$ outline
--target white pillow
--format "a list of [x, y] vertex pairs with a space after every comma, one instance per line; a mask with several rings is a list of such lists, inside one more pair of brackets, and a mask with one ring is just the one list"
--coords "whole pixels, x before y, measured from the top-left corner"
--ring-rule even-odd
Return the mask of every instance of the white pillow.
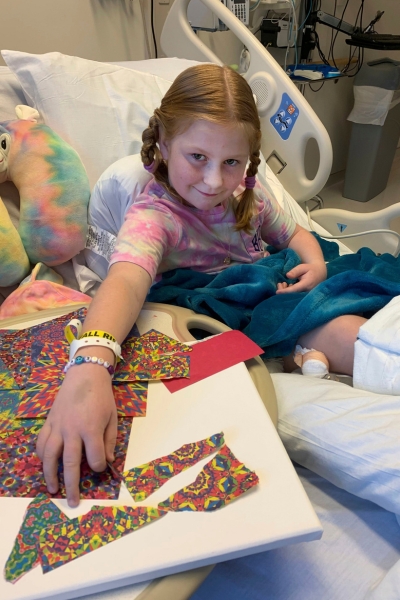
[[278, 405], [278, 432], [291, 459], [321, 476], [341, 488], [357, 496], [369, 500], [390, 511], [400, 515], [400, 396], [375, 394], [352, 388], [339, 382], [309, 378], [294, 374], [272, 374]]
[[[55, 131], [77, 151], [88, 173], [92, 187], [106, 168], [117, 160], [125, 156], [136, 153], [140, 150], [142, 132], [148, 124], [148, 119], [170, 86], [172, 81], [160, 77], [110, 64], [102, 63], [56, 53], [37, 55], [14, 51], [3, 50], [2, 55], [7, 65], [17, 77], [25, 95], [27, 104], [37, 109], [43, 121]], [[186, 67], [183, 62], [182, 70]]]
[[18, 81], [18, 78], [12, 73], [8, 67], [0, 66], [0, 96], [1, 100], [0, 105], [0, 122], [16, 119], [15, 107], [21, 104], [25, 104], [25, 99], [23, 91]]

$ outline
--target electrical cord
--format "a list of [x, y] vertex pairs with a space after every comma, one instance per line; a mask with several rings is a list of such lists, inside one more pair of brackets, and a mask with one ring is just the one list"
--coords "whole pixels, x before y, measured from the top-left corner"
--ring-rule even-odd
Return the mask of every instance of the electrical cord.
[[310, 211], [306, 203], [306, 211], [308, 223], [311, 231], [318, 234], [321, 238], [329, 240], [340, 240], [350, 238], [359, 237], [370, 234], [379, 233], [386, 233], [393, 234], [397, 239], [397, 246], [395, 252], [393, 256], [396, 258], [400, 255], [400, 234], [393, 230], [389, 229], [381, 229], [369, 230], [352, 234], [336, 235], [338, 236], [330, 235], [323, 235], [315, 231], [312, 224]]
[[154, 0], [151, 0], [151, 28], [153, 40], [154, 47], [155, 53], [155, 58], [158, 58], [158, 52], [156, 38], [154, 26]]
[[262, 0], [257, 0], [256, 4], [253, 6], [249, 8], [250, 12], [252, 12], [257, 9], [261, 1]]
[[142, 18], [144, 33], [146, 48], [148, 56], [148, 58], [151, 58], [151, 51], [148, 34], [145, 12], [145, 10], [143, 4], [145, 0], [140, 0], [140, 6]]

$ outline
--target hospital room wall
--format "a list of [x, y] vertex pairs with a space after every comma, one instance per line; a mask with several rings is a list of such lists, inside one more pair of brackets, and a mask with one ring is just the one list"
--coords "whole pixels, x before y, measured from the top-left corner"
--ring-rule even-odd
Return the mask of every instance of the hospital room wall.
[[[8, 49], [40, 54], [54, 51], [98, 61], [142, 60], [149, 57], [146, 47], [146, 38], [142, 19], [141, 2], [149, 17], [150, 0], [37, 0], [33, 1], [21, 0], [0, 0], [1, 24], [1, 49]], [[4, 65], [4, 61], [0, 58], [0, 64]]]
[[[150, 57], [142, 17], [142, 7], [147, 23], [147, 38], [151, 44], [150, 21], [150, 0], [56, 0], [37, 0], [30, 2], [23, 0], [0, 0], [0, 7], [2, 16], [1, 47], [34, 53], [56, 51], [89, 59], [103, 61], [140, 60]], [[346, 78], [336, 82], [327, 82], [319, 92], [313, 93], [310, 87], [306, 87], [306, 97], [326, 127], [332, 139], [334, 154], [333, 173], [345, 168], [350, 126], [346, 119], [353, 105], [352, 79]], [[365, 0], [364, 22], [371, 20], [378, 9], [386, 11], [377, 28], [379, 32], [400, 33], [400, 13], [397, 0]], [[209, 34], [202, 32], [203, 40], [228, 64], [238, 62], [242, 44], [229, 32]], [[328, 27], [318, 26], [322, 46], [328, 52], [332, 32]], [[343, 33], [338, 35], [336, 46], [339, 58], [347, 56], [348, 50]], [[354, 21], [359, 5], [359, 0], [351, 0], [346, 11], [346, 21]], [[333, 13], [334, 0], [322, 0], [322, 7], [327, 12]], [[365, 59], [380, 57], [382, 53], [366, 51]], [[341, 14], [346, 0], [337, 0], [337, 14]], [[280, 50], [276, 59], [283, 63], [284, 51]], [[391, 52], [390, 57], [400, 59], [400, 52]], [[320, 60], [316, 53], [313, 59]], [[320, 85], [313, 84], [316, 90]], [[160, 19], [156, 20], [160, 28]]]

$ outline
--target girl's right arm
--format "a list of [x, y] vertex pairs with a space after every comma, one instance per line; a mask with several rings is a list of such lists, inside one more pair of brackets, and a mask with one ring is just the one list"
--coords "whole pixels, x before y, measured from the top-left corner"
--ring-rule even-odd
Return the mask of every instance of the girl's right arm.
[[[79, 503], [80, 465], [83, 445], [90, 468], [99, 472], [106, 468], [106, 461], [112, 461], [117, 431], [117, 413], [111, 383], [111, 378], [107, 370], [96, 364], [86, 363], [78, 367], [71, 367], [66, 374], [55, 401], [38, 438], [37, 451], [42, 461], [45, 480], [50, 493], [56, 493], [59, 487], [57, 475], [58, 459], [63, 453], [64, 477], [68, 504], [76, 507]], [[135, 322], [145, 300], [151, 281], [149, 274], [142, 268], [129, 262], [121, 262], [111, 266], [107, 277], [100, 287], [90, 306], [82, 331], [101, 330], [111, 334], [121, 344]], [[97, 356], [113, 364], [115, 357], [111, 350], [102, 347], [79, 349], [79, 355]]]

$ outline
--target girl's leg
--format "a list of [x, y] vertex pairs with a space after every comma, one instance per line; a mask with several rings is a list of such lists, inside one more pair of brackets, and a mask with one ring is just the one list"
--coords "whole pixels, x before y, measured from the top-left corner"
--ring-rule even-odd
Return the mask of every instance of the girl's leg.
[[[336, 318], [328, 323], [317, 328], [305, 334], [299, 338], [298, 344], [307, 348], [318, 350], [324, 353], [329, 362], [330, 371], [349, 375], [353, 375], [354, 350], [354, 346], [360, 327], [366, 322], [365, 318], [354, 315], [345, 315]], [[297, 366], [290, 359], [285, 362], [285, 369], [290, 371]]]

